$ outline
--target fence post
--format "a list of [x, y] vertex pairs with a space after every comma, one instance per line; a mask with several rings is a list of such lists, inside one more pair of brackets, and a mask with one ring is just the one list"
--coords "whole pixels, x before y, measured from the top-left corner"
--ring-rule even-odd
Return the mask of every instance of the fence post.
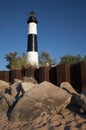
[[80, 63], [80, 67], [81, 73], [80, 71], [81, 79], [81, 89], [82, 91], [86, 90], [86, 62], [82, 62]]
[[71, 82], [72, 87], [73, 86], [75, 90], [81, 92], [82, 91], [81, 86], [81, 72], [79, 71], [81, 71], [80, 67], [80, 63], [76, 63], [78, 64], [72, 64], [70, 68]]
[[9, 82], [9, 71], [0, 71], [0, 79], [5, 81], [8, 82]]
[[50, 67], [50, 72], [49, 79], [50, 77], [50, 82], [56, 85], [57, 85], [57, 75], [56, 66], [54, 67]]
[[21, 81], [22, 77], [22, 73], [21, 70], [10, 70], [10, 82], [13, 83], [15, 78], [18, 79], [20, 79]]
[[57, 76], [57, 85], [59, 85], [63, 82], [69, 82], [70, 84], [70, 64], [61, 64], [56, 66]]
[[34, 78], [35, 69], [33, 68], [27, 68], [29, 69], [25, 69], [25, 76], [28, 77], [33, 77]]
[[4, 81], [9, 82], [9, 71], [5, 71], [3, 72], [4, 74], [3, 73], [4, 78], [3, 76]]
[[0, 79], [3, 80], [4, 80], [3, 77], [3, 71], [0, 71]]
[[39, 83], [43, 81], [49, 81], [49, 67], [41, 67], [37, 69], [36, 72], [36, 79], [38, 82]]

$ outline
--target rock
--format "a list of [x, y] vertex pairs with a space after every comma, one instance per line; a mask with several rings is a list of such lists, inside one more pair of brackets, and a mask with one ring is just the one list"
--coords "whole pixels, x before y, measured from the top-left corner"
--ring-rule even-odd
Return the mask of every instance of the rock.
[[14, 97], [7, 93], [6, 93], [4, 94], [3, 95], [3, 96], [10, 108], [12, 106], [16, 99]]
[[82, 108], [82, 109], [86, 114], [86, 96], [85, 98], [84, 94], [79, 94], [81, 95], [77, 94], [79, 95], [75, 95], [75, 99], [80, 108]]
[[69, 104], [71, 99], [71, 95], [67, 93], [67, 92], [60, 88], [56, 86], [49, 82], [45, 81], [39, 84], [36, 84], [33, 88], [26, 92], [24, 95], [18, 102], [14, 108], [10, 116], [10, 120], [12, 121], [15, 120], [26, 121], [30, 121], [36, 118], [41, 115], [41, 114], [44, 110], [47, 114], [51, 114], [53, 109], [55, 111], [58, 113], [58, 112]]
[[14, 98], [18, 97], [21, 91], [21, 85], [22, 81], [17, 79], [15, 79], [13, 84], [11, 86], [11, 96], [15, 97]]
[[86, 91], [82, 91], [81, 94], [84, 94], [85, 98], [86, 96]]
[[62, 82], [60, 85], [60, 89], [61, 88], [65, 90], [72, 95], [73, 94], [78, 94], [74, 89], [70, 83], [66, 82]]
[[48, 123], [49, 114], [45, 113], [47, 112], [42, 112], [41, 115], [34, 120], [32, 121], [32, 125], [35, 129], [36, 128], [42, 127]]
[[0, 97], [3, 97], [7, 103], [10, 108], [12, 106], [14, 102], [16, 102], [21, 94], [20, 95], [21, 91], [21, 84], [19, 84], [23, 81], [16, 79], [15, 79], [13, 84], [9, 87], [7, 91], [2, 91], [0, 95], [2, 96]]
[[2, 119], [2, 115], [7, 113], [9, 105], [8, 107], [8, 105], [4, 98], [1, 98], [0, 101], [0, 121]]
[[10, 84], [9, 83], [2, 80], [0, 80], [0, 92], [5, 92], [6, 89], [9, 89]]
[[[24, 93], [32, 88], [33, 88], [34, 84], [34, 83], [27, 81], [23, 82], [23, 81], [18, 79], [14, 79], [14, 83], [10, 86], [10, 93], [6, 93], [5, 92], [4, 97], [9, 106], [12, 106], [14, 102], [16, 102]], [[27, 77], [27, 79], [28, 79], [28, 78]], [[32, 79], [32, 78], [31, 77], [31, 79]]]
[[[20, 81], [16, 79], [12, 87], [16, 86], [15, 87], [15, 91], [18, 91], [13, 95], [12, 93], [14, 92], [0, 92], [0, 129], [3, 130], [21, 129], [22, 130], [58, 130], [68, 129], [72, 130], [75, 129], [79, 130], [80, 129], [85, 130], [86, 128], [86, 114], [84, 113], [78, 113], [78, 110], [82, 108], [85, 113], [86, 111], [86, 98], [84, 92], [80, 94], [79, 94], [74, 90], [70, 84], [66, 82], [65, 84], [62, 83], [61, 88], [58, 87], [49, 82], [45, 81], [39, 84], [35, 84], [31, 82], [25, 81]], [[21, 89], [16, 89], [18, 85], [22, 86], [22, 84], [27, 86], [29, 88], [28, 92], [27, 89], [21, 98], [20, 94], [21, 96]], [[35, 86], [32, 86], [28, 83], [31, 83]], [[74, 108], [72, 107], [76, 106], [76, 112]], [[15, 104], [13, 103], [16, 101], [17, 101]], [[69, 107], [71, 104], [71, 110], [70, 107]], [[10, 113], [10, 118], [8, 118], [9, 116]], [[72, 97], [72, 101], [71, 99]]]
[[73, 107], [74, 105], [78, 108], [77, 112], [81, 107], [83, 111], [86, 112], [86, 96], [83, 94], [78, 94], [68, 82], [64, 82], [62, 83], [61, 83], [60, 87], [62, 88], [72, 95], [73, 100], [71, 104], [72, 104]]
[[33, 88], [35, 84], [30, 82], [24, 82], [22, 83], [21, 84], [22, 92], [24, 93]]
[[36, 84], [37, 84], [37, 81], [32, 77], [24, 77], [23, 80], [25, 82], [30, 82]]

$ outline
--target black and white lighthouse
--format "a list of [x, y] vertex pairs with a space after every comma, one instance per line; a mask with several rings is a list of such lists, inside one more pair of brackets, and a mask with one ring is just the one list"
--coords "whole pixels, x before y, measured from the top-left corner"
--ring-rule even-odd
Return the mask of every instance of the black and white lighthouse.
[[38, 22], [34, 12], [31, 12], [29, 15], [29, 17], [27, 21], [28, 27], [28, 34], [27, 49], [27, 60], [28, 64], [38, 67], [39, 65], [38, 57], [38, 53], [37, 38], [37, 24]]

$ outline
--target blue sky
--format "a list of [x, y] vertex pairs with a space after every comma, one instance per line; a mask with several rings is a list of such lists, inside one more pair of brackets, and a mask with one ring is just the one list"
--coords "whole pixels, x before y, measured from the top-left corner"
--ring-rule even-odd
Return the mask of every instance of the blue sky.
[[27, 53], [27, 20], [30, 12], [33, 11], [35, 12], [38, 20], [38, 47], [39, 53], [46, 51], [50, 54], [51, 57], [57, 59], [57, 64], [59, 61], [60, 57], [61, 57], [68, 54], [74, 55], [78, 55], [79, 54], [82, 56], [86, 55], [86, 0], [0, 0], [0, 70], [6, 70], [5, 66], [7, 62], [4, 58], [6, 54], [16, 51], [20, 56], [23, 52]]

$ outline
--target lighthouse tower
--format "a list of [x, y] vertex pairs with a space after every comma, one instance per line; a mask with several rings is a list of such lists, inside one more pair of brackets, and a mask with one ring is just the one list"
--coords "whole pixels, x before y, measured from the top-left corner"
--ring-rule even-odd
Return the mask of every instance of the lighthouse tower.
[[38, 22], [34, 12], [31, 12], [29, 15], [29, 17], [27, 21], [28, 27], [28, 34], [27, 49], [27, 60], [28, 64], [38, 67], [39, 64], [38, 59], [38, 54], [37, 39], [37, 24]]

